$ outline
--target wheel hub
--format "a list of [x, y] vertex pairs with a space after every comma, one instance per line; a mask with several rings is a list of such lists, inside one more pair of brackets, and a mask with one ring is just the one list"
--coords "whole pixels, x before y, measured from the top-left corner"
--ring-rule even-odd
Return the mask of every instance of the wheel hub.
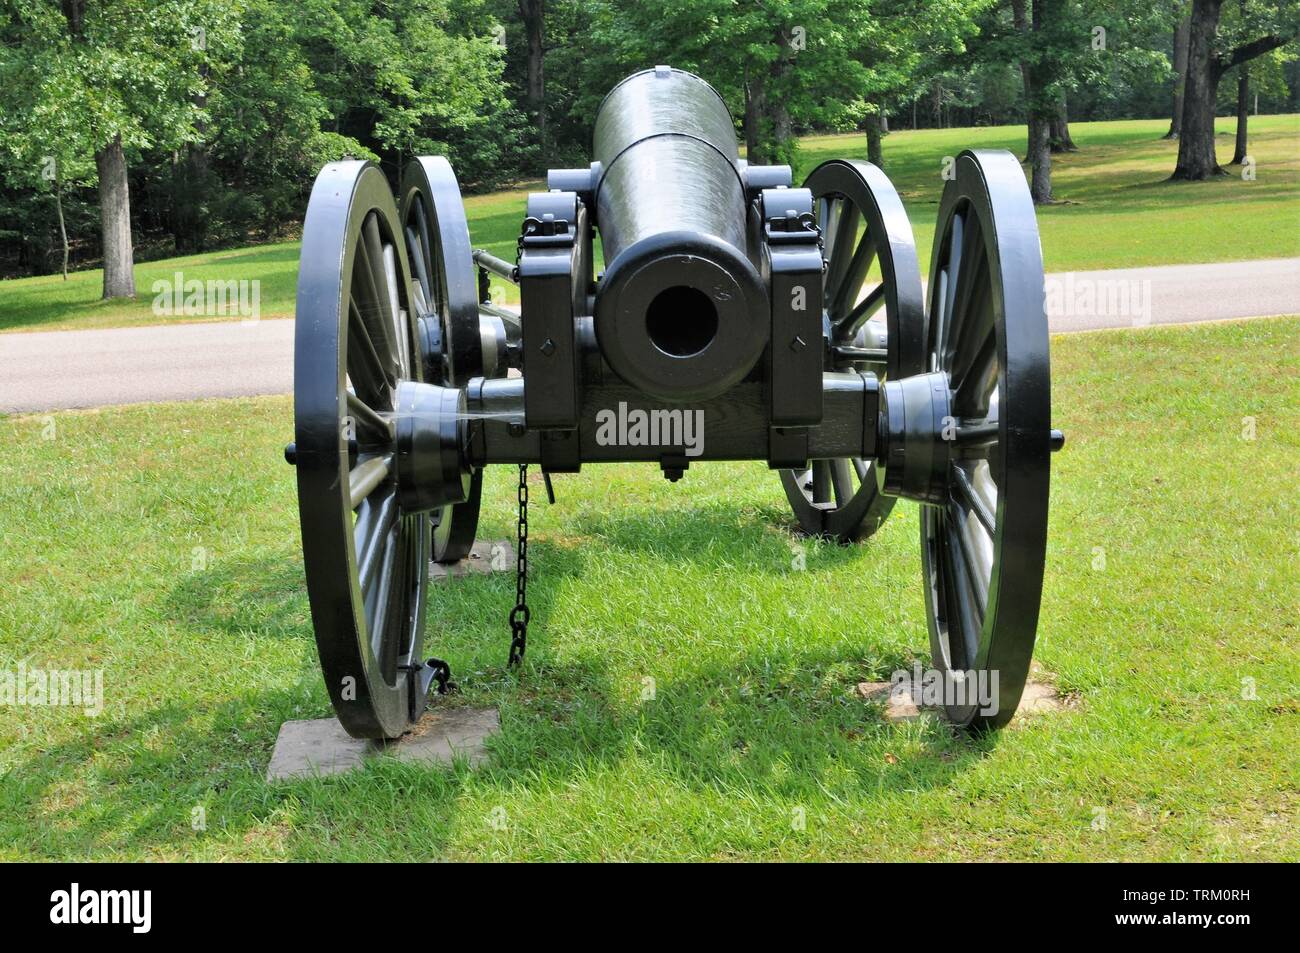
[[884, 382], [878, 439], [878, 459], [884, 469], [883, 488], [885, 493], [924, 502], [943, 503], [948, 499], [951, 464], [959, 430], [951, 409], [952, 398], [947, 373], [932, 372]]
[[397, 387], [395, 419], [397, 502], [404, 513], [427, 512], [448, 504], [463, 502], [468, 497], [470, 470], [464, 463], [466, 434], [466, 398], [464, 389], [403, 380]]

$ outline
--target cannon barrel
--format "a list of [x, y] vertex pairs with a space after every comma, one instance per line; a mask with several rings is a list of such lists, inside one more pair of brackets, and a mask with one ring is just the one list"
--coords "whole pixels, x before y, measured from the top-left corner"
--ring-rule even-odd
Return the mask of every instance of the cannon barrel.
[[768, 297], [749, 243], [746, 194], [732, 118], [718, 93], [705, 81], [689, 73], [661, 66], [629, 76], [606, 96], [596, 116], [594, 149], [598, 175], [593, 205], [607, 268], [596, 297], [596, 332], [603, 354], [616, 373], [645, 392], [667, 399], [706, 399], [732, 387], [752, 369], [768, 340]]

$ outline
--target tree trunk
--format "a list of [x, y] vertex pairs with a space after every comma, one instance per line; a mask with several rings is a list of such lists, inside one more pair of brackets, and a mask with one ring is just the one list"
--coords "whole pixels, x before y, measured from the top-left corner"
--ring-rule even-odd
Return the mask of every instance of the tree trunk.
[[[1032, 171], [1030, 189], [1034, 204], [1047, 204], [1053, 201], [1051, 177], [1051, 125], [1058, 115], [1058, 97], [1053, 94], [1054, 68], [1051, 60], [1040, 55], [1029, 67], [1033, 95], [1029, 101], [1029, 158]], [[1061, 0], [1032, 0], [1031, 25], [1033, 33], [1041, 35], [1051, 28], [1060, 11]]]
[[868, 115], [866, 122], [867, 153], [868, 161], [883, 169], [881, 115], [878, 111]]
[[1029, 160], [1031, 168], [1031, 195], [1035, 205], [1049, 204], [1053, 201], [1051, 175], [1050, 120], [1037, 115], [1029, 120]]
[[1184, 93], [1183, 116], [1177, 163], [1172, 179], [1205, 180], [1221, 173], [1215, 154], [1215, 109], [1220, 72], [1213, 52], [1223, 0], [1194, 0], [1190, 21], [1187, 70]]
[[1057, 112], [1050, 123], [1050, 147], [1052, 152], [1059, 153], [1077, 151], [1077, 147], [1073, 142], [1070, 134], [1068, 122], [1068, 104], [1066, 98], [1062, 96], [1059, 102]]
[[536, 124], [544, 158], [547, 152], [547, 131], [545, 101], [544, 55], [544, 10], [545, 0], [518, 0], [519, 10], [524, 23], [527, 42], [527, 104]]
[[130, 219], [130, 205], [126, 163], [120, 135], [96, 153], [96, 163], [98, 171], [103, 263], [103, 298], [134, 297], [133, 255]]
[[[1033, 99], [1032, 78], [1027, 60], [1021, 59], [1018, 65], [1022, 80], [1027, 120], [1027, 135], [1026, 154], [1023, 162], [1027, 164], [1031, 161], [1034, 146], [1035, 134], [1033, 123], [1031, 106]], [[1011, 0], [1014, 29], [1023, 34], [1029, 34], [1029, 25], [1026, 10], [1026, 0]]]
[[1237, 96], [1237, 121], [1234, 154], [1230, 164], [1239, 165], [1243, 163], [1247, 157], [1248, 141], [1249, 87], [1249, 70], [1247, 62], [1238, 67], [1239, 72]]
[[1175, 81], [1173, 99], [1173, 108], [1170, 128], [1164, 139], [1176, 139], [1180, 137], [1181, 132], [1185, 82], [1187, 70], [1189, 37], [1190, 33], [1190, 17], [1183, 17], [1176, 24], [1173, 37], [1173, 66], [1175, 74]]
[[1184, 97], [1182, 134], [1180, 139], [1177, 165], [1171, 177], [1176, 180], [1205, 180], [1224, 171], [1218, 166], [1215, 153], [1214, 124], [1218, 85], [1225, 72], [1286, 44], [1296, 37], [1295, 29], [1263, 36], [1241, 44], [1225, 55], [1216, 55], [1214, 51], [1223, 0], [1194, 0], [1191, 17], [1187, 77]]
[[782, 82], [793, 61], [793, 52], [790, 44], [791, 38], [782, 30], [778, 29], [774, 38], [781, 53], [770, 65], [767, 80], [769, 84], [768, 88], [776, 91], [776, 95], [766, 98], [765, 103], [768, 109], [773, 137], [772, 147], [773, 161], [784, 162], [789, 160], [791, 150], [790, 145], [793, 139], [793, 127]]
[[[1023, 60], [1019, 63], [1025, 94], [1027, 121], [1027, 148], [1026, 159], [1031, 171], [1030, 191], [1034, 204], [1047, 204], [1053, 201], [1051, 178], [1051, 153], [1052, 123], [1061, 117], [1059, 100], [1050, 94], [1053, 78], [1051, 65], [1040, 56], [1032, 60]], [[1031, 46], [1037, 38], [1033, 35], [1045, 30], [1045, 22], [1053, 21], [1059, 12], [1058, 0], [1032, 0], [1032, 10], [1027, 9], [1026, 0], [1012, 0], [1013, 23], [1016, 30], [1024, 34], [1024, 42]]]
[[791, 116], [785, 102], [784, 97], [778, 101], [773, 110], [772, 121], [775, 143], [780, 153], [784, 153], [788, 144], [793, 140], [793, 128]]
[[764, 78], [760, 75], [748, 77], [745, 86], [745, 108], [744, 125], [747, 161], [753, 165], [761, 165], [770, 164], [771, 160], [766, 151], [766, 136], [763, 129], [765, 105], [765, 89]]
[[56, 173], [53, 183], [53, 188], [62, 249], [62, 275], [65, 282], [68, 277], [69, 247], [63, 210], [61, 200], [61, 182]]
[[[206, 236], [208, 224], [205, 196], [211, 187], [209, 179], [209, 159], [206, 142], [208, 130], [206, 121], [198, 121], [195, 125], [200, 141], [184, 144], [181, 155], [173, 160], [171, 220], [174, 246], [178, 253], [199, 252], [206, 250]], [[206, 92], [198, 92], [193, 97], [194, 106], [201, 111], [207, 106]], [[206, 85], [209, 73], [208, 65], [204, 62], [200, 67], [200, 77]]]
[[890, 132], [888, 117], [887, 113], [882, 102], [879, 106], [879, 125], [881, 136], [888, 136]]

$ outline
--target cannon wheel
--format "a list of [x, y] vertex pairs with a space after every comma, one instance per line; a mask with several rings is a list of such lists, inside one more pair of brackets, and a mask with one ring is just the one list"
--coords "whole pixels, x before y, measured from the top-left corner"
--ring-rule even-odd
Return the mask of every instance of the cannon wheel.
[[[909, 375], [923, 370], [924, 305], [914, 239], [903, 205], [887, 176], [876, 165], [856, 160], [831, 160], [815, 168], [803, 185], [813, 193], [827, 261], [824, 277], [824, 321], [831, 345], [826, 366], [828, 370], [872, 370], [881, 378]], [[782, 485], [801, 529], [808, 534], [851, 543], [873, 534], [892, 509], [895, 499], [881, 494], [874, 460], [846, 458], [812, 461], [809, 469], [781, 471]], [[867, 279], [875, 262], [879, 263], [881, 281], [870, 288]], [[883, 307], [884, 321], [876, 317]]]
[[406, 242], [413, 265], [417, 314], [438, 314], [444, 351], [443, 378], [431, 382], [452, 386], [463, 386], [473, 377], [482, 375], [483, 363], [476, 278], [468, 227], [460, 190], [450, 163], [442, 156], [421, 156], [409, 161], [403, 173], [399, 203]]
[[399, 509], [393, 476], [395, 395], [399, 380], [421, 380], [407, 255], [392, 194], [382, 172], [366, 161], [344, 161], [328, 164], [316, 179], [305, 218], [297, 298], [295, 345], [295, 422], [298, 493], [307, 587], [324, 678], [338, 717], [349, 734], [366, 739], [401, 735], [424, 702], [414, 697], [410, 672], [418, 663], [423, 637], [431, 526], [426, 514], [408, 515]]
[[982, 714], [975, 705], [946, 707], [951, 721], [977, 729], [1001, 726], [1015, 714], [1029, 670], [1039, 611], [1047, 531], [1050, 458], [1050, 376], [1042, 258], [1033, 205], [1021, 167], [1008, 151], [967, 151], [958, 156], [955, 175], [943, 192], [932, 260], [926, 345], [928, 370], [947, 374], [959, 450], [949, 476], [950, 497], [944, 506], [922, 505], [921, 537], [927, 611], [934, 665], [950, 673], [997, 674], [998, 706], [995, 714]]
[[[437, 334], [420, 336], [427, 378], [435, 383], [461, 385], [483, 370], [476, 277], [466, 218], [458, 184], [449, 162], [441, 156], [424, 156], [411, 160], [404, 171], [401, 189], [400, 215], [409, 259], [412, 263], [414, 300], [418, 317], [437, 321]], [[436, 509], [430, 517], [434, 530], [431, 558], [440, 563], [455, 563], [469, 554], [475, 538], [481, 502], [482, 472], [475, 471], [466, 501]]]

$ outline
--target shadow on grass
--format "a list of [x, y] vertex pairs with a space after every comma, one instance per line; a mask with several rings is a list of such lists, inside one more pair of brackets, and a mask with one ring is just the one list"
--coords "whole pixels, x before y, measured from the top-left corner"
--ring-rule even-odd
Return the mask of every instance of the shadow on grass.
[[206, 570], [184, 574], [167, 595], [164, 605], [171, 620], [184, 631], [242, 639], [251, 632], [286, 637], [300, 637], [305, 625], [310, 632], [310, 617], [301, 558], [286, 559], [269, 556], [250, 558], [233, 554], [216, 561]]
[[[697, 549], [700, 538], [723, 540], [737, 553], [771, 550], [781, 558], [751, 560], [783, 576], [785, 545], [753, 510], [723, 503], [647, 520], [648, 513], [601, 518], [593, 523], [606, 547], [558, 546], [539, 538], [534, 553], [546, 581], [530, 590], [535, 636], [523, 674], [505, 671], [505, 618], [513, 588], [510, 575], [466, 577], [435, 586], [426, 649], [449, 658], [463, 691], [434, 705], [496, 705], [503, 725], [486, 766], [440, 768], [380, 760], [348, 775], [269, 785], [262, 780], [279, 727], [286, 720], [330, 715], [313, 652], [306, 656], [293, 684], [254, 690], [210, 704], [169, 701], [127, 718], [87, 720], [80, 735], [19, 761], [0, 781], [0, 802], [11, 823], [36, 834], [35, 857], [245, 855], [306, 859], [434, 859], [444, 854], [458, 828], [480, 824], [482, 804], [545, 798], [595, 775], [616, 774], [632, 759], [671, 786], [731, 798], [743, 792], [815, 805], [828, 797], [872, 801], [886, 795], [942, 787], [986, 753], [989, 741], [966, 738], [935, 722], [894, 726], [852, 692], [871, 644], [842, 649], [746, 651], [659, 682], [647, 698], [641, 676], [619, 668], [595, 645], [564, 653], [548, 651], [546, 632], [565, 578], [580, 575], [611, 548], [654, 560]], [[178, 627], [237, 639], [250, 630], [302, 637], [310, 631], [297, 561], [230, 559], [213, 572], [182, 581], [169, 596]], [[202, 806], [208, 831], [193, 831], [194, 808]], [[828, 548], [853, 559], [855, 546]], [[247, 664], [232, 645], [232, 665]]]

